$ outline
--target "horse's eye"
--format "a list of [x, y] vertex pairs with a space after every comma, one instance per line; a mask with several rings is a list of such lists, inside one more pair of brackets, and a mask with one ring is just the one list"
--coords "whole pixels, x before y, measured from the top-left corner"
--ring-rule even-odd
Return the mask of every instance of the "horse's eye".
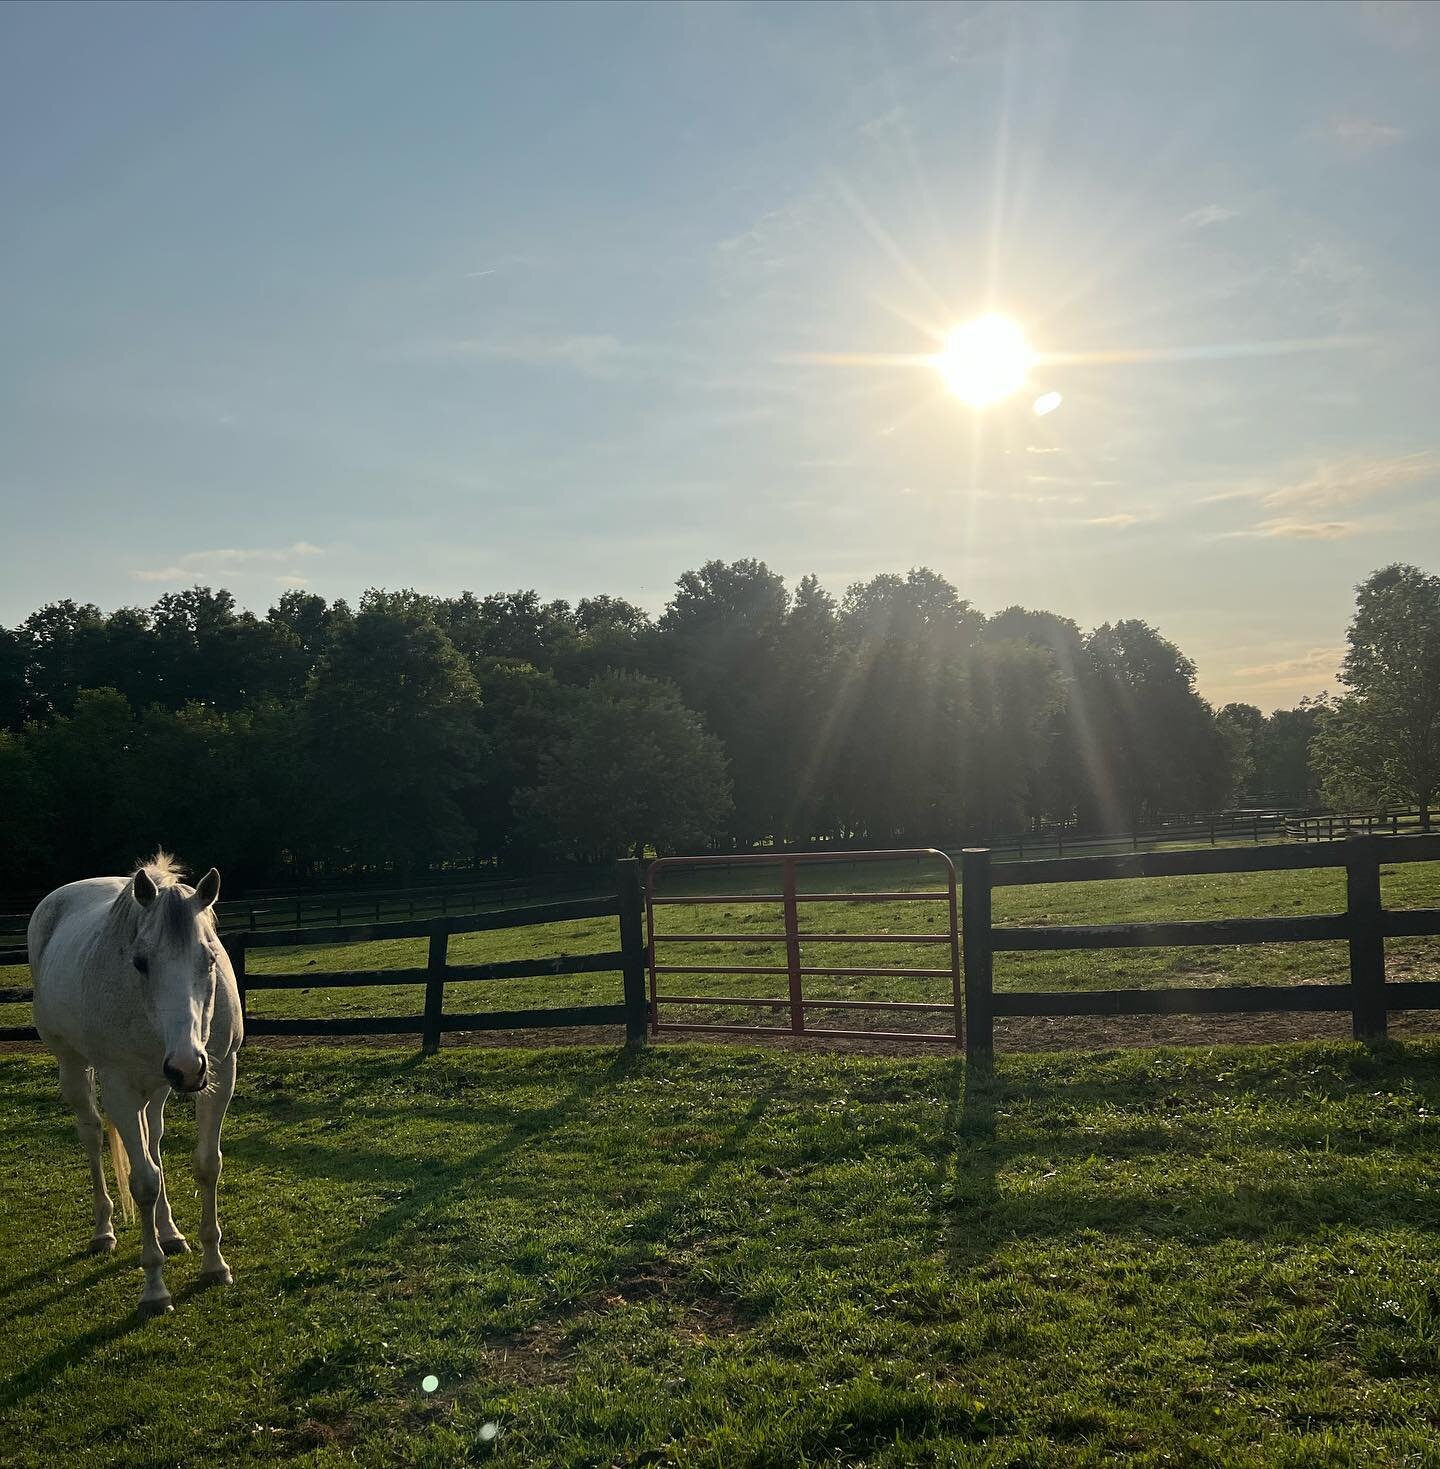
[[148, 960], [141, 956], [135, 956], [132, 961], [135, 969], [142, 975], [148, 974]]

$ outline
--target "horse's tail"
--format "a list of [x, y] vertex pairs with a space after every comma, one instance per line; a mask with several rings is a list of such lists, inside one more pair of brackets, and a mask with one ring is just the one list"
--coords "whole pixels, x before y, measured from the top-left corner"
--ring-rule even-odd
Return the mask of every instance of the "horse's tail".
[[130, 1168], [128, 1156], [121, 1138], [113, 1123], [107, 1117], [105, 1124], [111, 1158], [116, 1178], [118, 1201], [122, 1217], [126, 1222], [134, 1222], [136, 1211], [130, 1188]]

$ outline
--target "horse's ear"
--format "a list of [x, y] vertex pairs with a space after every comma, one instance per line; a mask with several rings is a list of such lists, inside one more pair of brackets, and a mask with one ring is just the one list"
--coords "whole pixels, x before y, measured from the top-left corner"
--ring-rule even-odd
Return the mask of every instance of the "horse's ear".
[[208, 909], [217, 901], [220, 890], [220, 875], [217, 869], [213, 867], [203, 876], [196, 889], [196, 895], [201, 912]]
[[147, 907], [153, 902], [157, 895], [157, 887], [145, 869], [141, 868], [135, 873], [132, 883], [132, 892], [135, 900], [141, 907]]

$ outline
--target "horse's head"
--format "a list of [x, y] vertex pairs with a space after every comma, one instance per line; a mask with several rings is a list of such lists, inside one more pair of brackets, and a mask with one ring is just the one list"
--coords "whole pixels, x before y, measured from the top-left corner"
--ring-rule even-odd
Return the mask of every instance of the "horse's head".
[[212, 867], [194, 890], [178, 882], [166, 870], [159, 883], [144, 866], [132, 878], [131, 896], [140, 909], [131, 962], [141, 978], [140, 992], [165, 1046], [163, 1072], [172, 1087], [183, 1092], [197, 1092], [206, 1085], [208, 1066], [206, 1050], [215, 1003], [217, 968], [223, 955], [210, 911], [220, 892], [220, 874]]

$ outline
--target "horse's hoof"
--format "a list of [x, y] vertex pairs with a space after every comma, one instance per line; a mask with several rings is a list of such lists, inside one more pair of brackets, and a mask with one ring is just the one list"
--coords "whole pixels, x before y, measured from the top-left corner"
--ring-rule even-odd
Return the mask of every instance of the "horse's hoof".
[[197, 1279], [197, 1285], [201, 1287], [221, 1286], [227, 1287], [233, 1284], [233, 1276], [228, 1266], [222, 1266], [215, 1269], [203, 1271]]
[[93, 1255], [100, 1255], [112, 1253], [116, 1247], [116, 1240], [114, 1234], [94, 1237], [89, 1244], [89, 1253]]
[[159, 1241], [163, 1253], [167, 1256], [175, 1256], [190, 1252], [190, 1247], [186, 1239], [178, 1235], [172, 1238]]
[[143, 1320], [167, 1314], [173, 1311], [172, 1299], [168, 1296], [158, 1298], [142, 1299], [139, 1303], [137, 1309], [137, 1315]]

